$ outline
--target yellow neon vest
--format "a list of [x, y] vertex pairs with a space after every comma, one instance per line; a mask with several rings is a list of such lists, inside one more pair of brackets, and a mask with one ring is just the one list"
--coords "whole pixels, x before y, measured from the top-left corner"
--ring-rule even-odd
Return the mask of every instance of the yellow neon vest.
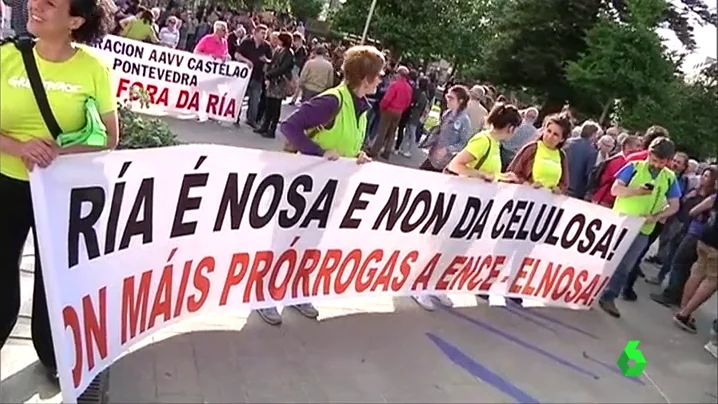
[[[675, 173], [664, 167], [654, 179], [650, 172], [646, 161], [633, 162], [635, 173], [627, 187], [636, 188], [648, 183], [653, 184], [654, 188], [652, 193], [648, 195], [625, 197], [617, 197], [613, 206], [613, 210], [624, 215], [638, 217], [650, 215], [661, 212], [667, 204], [666, 193], [675, 180]], [[647, 235], [651, 234], [655, 227], [656, 223], [645, 223], [641, 229], [642, 234]]]
[[366, 131], [367, 123], [367, 111], [363, 112], [358, 119], [355, 108], [353, 99], [353, 95], [345, 83], [325, 91], [321, 95], [333, 95], [338, 98], [340, 106], [331, 128], [321, 128], [311, 139], [324, 150], [335, 150], [343, 157], [352, 158], [357, 156], [361, 150]]

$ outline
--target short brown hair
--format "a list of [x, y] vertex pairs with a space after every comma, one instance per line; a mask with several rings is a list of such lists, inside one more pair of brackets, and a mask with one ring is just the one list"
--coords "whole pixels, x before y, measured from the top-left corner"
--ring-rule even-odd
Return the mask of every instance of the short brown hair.
[[648, 149], [651, 143], [656, 139], [660, 137], [669, 138], [668, 130], [661, 126], [657, 125], [653, 125], [647, 129], [643, 138], [643, 148]]
[[385, 64], [385, 60], [384, 55], [372, 46], [353, 46], [346, 51], [344, 55], [344, 60], [342, 66], [345, 80], [350, 88], [355, 88], [360, 86], [365, 79], [373, 80], [380, 74]]
[[496, 129], [504, 129], [510, 126], [517, 127], [521, 124], [522, 120], [520, 113], [515, 105], [502, 103], [499, 102], [495, 104], [489, 113], [486, 119], [486, 122]]
[[669, 159], [673, 157], [676, 153], [675, 149], [675, 145], [669, 138], [665, 137], [658, 137], [652, 140], [648, 148], [648, 152], [654, 156], [659, 159]]

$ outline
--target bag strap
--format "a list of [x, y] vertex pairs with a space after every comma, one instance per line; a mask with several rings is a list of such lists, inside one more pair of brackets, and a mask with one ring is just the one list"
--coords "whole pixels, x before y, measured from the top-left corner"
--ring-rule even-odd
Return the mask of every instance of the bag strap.
[[47, 127], [54, 139], [63, 133], [59, 125], [52, 112], [37, 65], [33, 51], [34, 43], [31, 38], [21, 38], [15, 41], [16, 48], [20, 51], [33, 94], [43, 119]]
[[488, 137], [491, 135], [486, 135], [485, 137], [489, 143], [486, 152], [481, 158], [476, 161], [478, 162], [474, 165], [474, 169], [479, 170], [483, 165], [487, 159], [491, 151], [492, 147], [492, 143], [490, 138]]

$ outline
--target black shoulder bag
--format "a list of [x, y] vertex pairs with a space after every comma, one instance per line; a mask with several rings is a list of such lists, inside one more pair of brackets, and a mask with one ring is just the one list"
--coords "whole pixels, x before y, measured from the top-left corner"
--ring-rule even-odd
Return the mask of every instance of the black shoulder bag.
[[30, 38], [21, 38], [12, 40], [19, 51], [20, 51], [31, 88], [38, 107], [45, 123], [52, 136], [55, 139], [62, 134], [62, 130], [59, 125], [52, 112], [37, 65], [33, 51], [34, 41]]

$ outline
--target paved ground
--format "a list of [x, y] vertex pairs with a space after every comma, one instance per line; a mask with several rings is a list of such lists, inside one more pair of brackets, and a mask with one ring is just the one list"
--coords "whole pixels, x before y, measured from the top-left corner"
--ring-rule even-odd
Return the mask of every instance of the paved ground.
[[[239, 311], [233, 316], [207, 316], [196, 321], [187, 322], [157, 336], [113, 365], [110, 375], [110, 402], [115, 403], [145, 403], [200, 402], [211, 403], [348, 402], [575, 402], [716, 403], [718, 394], [717, 362], [703, 349], [710, 323], [718, 310], [715, 298], [703, 307], [698, 317], [699, 336], [688, 335], [674, 327], [670, 320], [671, 311], [648, 300], [649, 287], [640, 281], [638, 303], [621, 303], [624, 317], [617, 321], [596, 310], [583, 312], [549, 309], [492, 308], [470, 296], [454, 296], [456, 309], [428, 313], [406, 298], [343, 300], [320, 306], [320, 321], [309, 321], [291, 310], [285, 310], [285, 323], [280, 327], [269, 327], [254, 314]], [[29, 314], [32, 273], [23, 272], [24, 312], [13, 338], [2, 352], [0, 402], [60, 402], [56, 391], [43, 384], [29, 337]], [[174, 121], [170, 123], [185, 141], [223, 144], [277, 150], [281, 143], [262, 139], [248, 131], [216, 124]], [[640, 381], [620, 376], [614, 362], [629, 339], [639, 339], [649, 365]], [[30, 248], [22, 267], [32, 268], [32, 252]], [[417, 165], [419, 157], [411, 161], [396, 157], [397, 161]], [[656, 269], [645, 266], [649, 275]]]

